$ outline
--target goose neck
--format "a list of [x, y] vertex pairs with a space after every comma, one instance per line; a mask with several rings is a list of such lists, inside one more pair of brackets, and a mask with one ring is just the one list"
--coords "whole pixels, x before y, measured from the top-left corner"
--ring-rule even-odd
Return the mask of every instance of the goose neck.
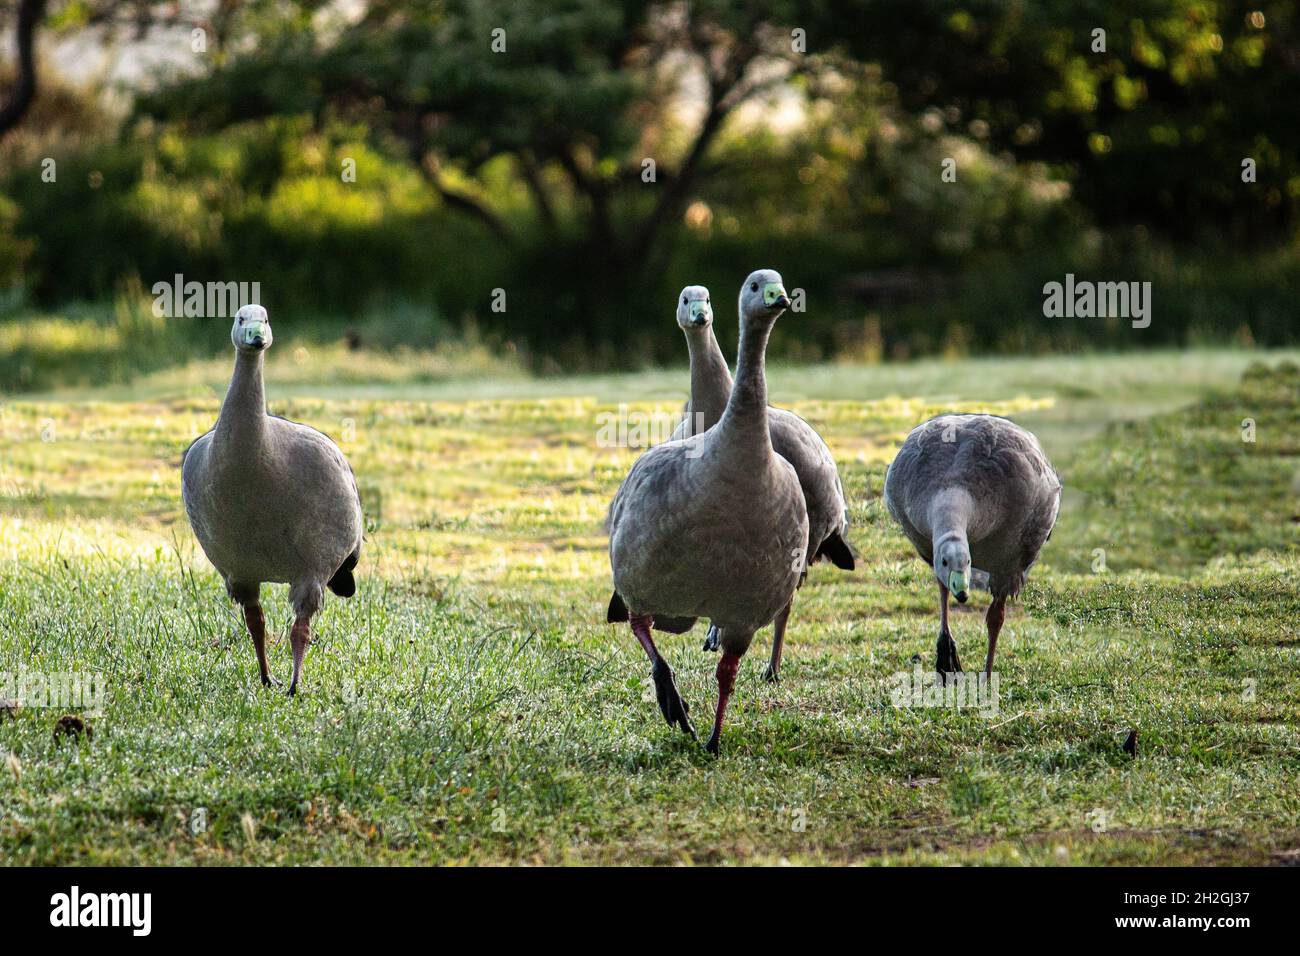
[[933, 542], [937, 547], [942, 540], [955, 537], [965, 544], [974, 509], [974, 503], [969, 493], [959, 488], [951, 488], [936, 495], [931, 506], [930, 521]]
[[687, 341], [690, 360], [691, 392], [691, 409], [696, 418], [697, 431], [701, 431], [711, 427], [720, 419], [727, 405], [733, 384], [730, 370], [711, 327], [700, 333], [687, 333]]
[[737, 435], [760, 451], [771, 452], [767, 407], [767, 390], [765, 374], [765, 352], [771, 331], [771, 323], [745, 322], [741, 329], [735, 378], [724, 414], [719, 426], [727, 435]]
[[267, 413], [263, 377], [263, 352], [249, 352], [239, 351], [237, 355], [230, 386], [223, 403], [216, 429], [218, 434], [241, 441], [255, 439], [263, 434]]

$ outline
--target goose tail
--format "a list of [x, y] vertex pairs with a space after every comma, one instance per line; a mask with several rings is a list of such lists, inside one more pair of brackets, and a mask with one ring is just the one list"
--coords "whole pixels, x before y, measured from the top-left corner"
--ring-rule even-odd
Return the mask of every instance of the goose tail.
[[625, 622], [629, 620], [629, 612], [623, 600], [616, 590], [614, 591], [609, 602], [607, 613], [607, 623], [614, 623]]
[[354, 595], [356, 590], [356, 584], [352, 572], [358, 564], [360, 555], [360, 546], [348, 556], [348, 557], [327, 583], [328, 588], [341, 597], [348, 598]]
[[816, 556], [828, 558], [837, 568], [845, 570], [855, 570], [855, 561], [852, 550], [842, 536], [838, 533], [833, 533], [822, 542]]

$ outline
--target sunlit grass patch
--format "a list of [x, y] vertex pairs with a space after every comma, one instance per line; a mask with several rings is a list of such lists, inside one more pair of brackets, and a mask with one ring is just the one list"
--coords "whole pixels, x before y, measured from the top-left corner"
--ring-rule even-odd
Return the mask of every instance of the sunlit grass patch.
[[[763, 631], [743, 664], [720, 761], [662, 723], [642, 652], [624, 629], [603, 624], [610, 583], [602, 519], [615, 487], [639, 450], [598, 444], [601, 412], [674, 413], [680, 397], [423, 400], [272, 395], [272, 410], [320, 427], [340, 441], [359, 475], [369, 528], [354, 599], [327, 602], [297, 701], [260, 688], [243, 623], [194, 543], [179, 504], [179, 454], [216, 417], [217, 395], [124, 402], [14, 402], [0, 416], [0, 671], [101, 672], [110, 694], [89, 741], [55, 743], [56, 710], [30, 706], [0, 720], [0, 750], [17, 758], [17, 774], [0, 761], [0, 852], [15, 862], [860, 862], [1059, 863], [1270, 862], [1300, 840], [1300, 802], [1291, 783], [1300, 769], [1296, 540], [1287, 491], [1297, 404], [1285, 371], [1261, 374], [1194, 407], [1130, 425], [1097, 425], [1099, 436], [1056, 457], [1068, 488], [1109, 489], [1106, 502], [1070, 500], [1022, 599], [1011, 608], [999, 647], [997, 712], [895, 705], [890, 688], [933, 663], [938, 613], [932, 576], [891, 523], [880, 496], [885, 467], [910, 427], [936, 411], [958, 408], [1061, 422], [1089, 400], [1013, 387], [1010, 399], [818, 398], [789, 404], [821, 429], [842, 464], [860, 564], [853, 575], [818, 565], [797, 597], [780, 685], [759, 679], [771, 632]], [[700, 650], [703, 628], [658, 638], [698, 719], [713, 703], [715, 657]], [[286, 676], [289, 612], [283, 586], [265, 587], [273, 669]], [[983, 658], [983, 593], [952, 624], [966, 663]], [[1242, 408], [1256, 410], [1258, 441], [1239, 449]], [[1139, 731], [1136, 760], [1121, 750], [1128, 730]], [[1091, 568], [1096, 546], [1108, 548], [1104, 572]]]

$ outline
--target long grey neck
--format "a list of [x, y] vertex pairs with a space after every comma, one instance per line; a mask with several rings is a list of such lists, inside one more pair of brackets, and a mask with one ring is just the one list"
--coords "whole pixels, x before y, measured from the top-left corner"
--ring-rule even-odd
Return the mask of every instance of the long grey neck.
[[690, 362], [691, 388], [690, 400], [693, 431], [697, 433], [709, 429], [718, 422], [726, 409], [733, 385], [732, 376], [711, 326], [701, 332], [686, 332]]
[[765, 366], [765, 352], [771, 330], [771, 322], [757, 323], [745, 322], [741, 329], [735, 379], [724, 413], [717, 427], [720, 442], [735, 449], [732, 459], [743, 464], [742, 459], [748, 458], [756, 462], [764, 462], [771, 458], [772, 450], [769, 431]]
[[968, 545], [967, 536], [974, 508], [974, 502], [969, 493], [960, 488], [949, 488], [935, 495], [930, 509], [929, 520], [933, 546], [937, 548], [943, 539], [955, 537]]
[[264, 433], [267, 416], [263, 379], [263, 364], [264, 352], [250, 352], [238, 351], [231, 383], [223, 403], [216, 427], [216, 438], [241, 444], [259, 440]]

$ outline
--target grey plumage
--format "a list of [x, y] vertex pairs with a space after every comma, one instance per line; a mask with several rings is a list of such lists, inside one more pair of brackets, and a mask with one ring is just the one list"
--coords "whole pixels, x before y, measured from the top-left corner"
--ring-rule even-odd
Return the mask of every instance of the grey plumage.
[[706, 434], [654, 447], [639, 459], [617, 492], [610, 515], [610, 551], [615, 587], [630, 612], [684, 618], [707, 617], [747, 646], [753, 632], [769, 623], [793, 593], [806, 540], [806, 512], [793, 467], [772, 453], [767, 463], [755, 455], [739, 455], [725, 433]]
[[[940, 665], [946, 660], [945, 639], [951, 642], [946, 620], [948, 591], [959, 588], [958, 599], [964, 601], [973, 566], [987, 573], [988, 589], [995, 599], [988, 618], [990, 643], [986, 669], [989, 673], [1006, 600], [1019, 593], [1054, 525], [1059, 509], [1061, 482], [1033, 434], [1003, 417], [969, 414], [940, 416], [923, 423], [910, 433], [887, 471], [884, 501], [922, 559], [933, 566], [940, 585], [941, 608]], [[953, 645], [950, 661], [957, 662]]]
[[359, 558], [363, 532], [362, 513], [355, 477], [341, 450], [328, 436], [308, 426], [270, 415], [266, 408], [262, 377], [263, 356], [272, 341], [269, 320], [261, 306], [246, 306], [237, 314], [232, 332], [237, 354], [234, 375], [215, 427], [188, 447], [182, 461], [182, 493], [189, 520], [202, 549], [224, 579], [229, 596], [243, 606], [265, 684], [272, 682], [265, 660], [263, 624], [259, 596], [262, 583], [288, 583], [296, 619], [291, 638], [295, 660], [290, 692], [296, 691], [306, 646], [310, 641], [309, 621], [322, 605], [325, 586], [346, 597], [356, 590], [352, 572]]
[[[847, 508], [835, 460], [824, 440], [811, 425], [791, 411], [769, 407], [768, 416], [771, 443], [776, 453], [793, 465], [804, 495], [809, 524], [809, 537], [806, 547], [810, 565], [825, 558], [844, 570], [854, 569], [854, 557], [847, 541]], [[685, 438], [713, 427], [722, 416], [732, 387], [732, 377], [713, 330], [713, 315], [708, 290], [702, 286], [687, 286], [678, 297], [677, 320], [686, 337], [690, 362], [691, 394], [672, 439]], [[770, 680], [778, 680], [786, 620], [777, 621], [771, 657], [763, 675]], [[716, 629], [710, 628], [705, 649], [716, 649]]]
[[800, 578], [808, 536], [808, 515], [794, 467], [772, 451], [762, 359], [773, 322], [789, 303], [777, 274], [765, 269], [748, 278], [741, 297], [742, 331], [737, 375], [727, 406], [716, 426], [702, 433], [651, 448], [636, 462], [616, 494], [609, 516], [610, 552], [616, 595], [625, 604], [634, 631], [650, 657], [665, 718], [689, 730], [689, 722], [669, 670], [650, 640], [647, 623], [652, 617], [709, 618], [720, 630], [724, 660], [719, 665], [719, 707], [709, 748], [717, 752], [722, 717], [738, 663], [757, 632], [788, 605]]

